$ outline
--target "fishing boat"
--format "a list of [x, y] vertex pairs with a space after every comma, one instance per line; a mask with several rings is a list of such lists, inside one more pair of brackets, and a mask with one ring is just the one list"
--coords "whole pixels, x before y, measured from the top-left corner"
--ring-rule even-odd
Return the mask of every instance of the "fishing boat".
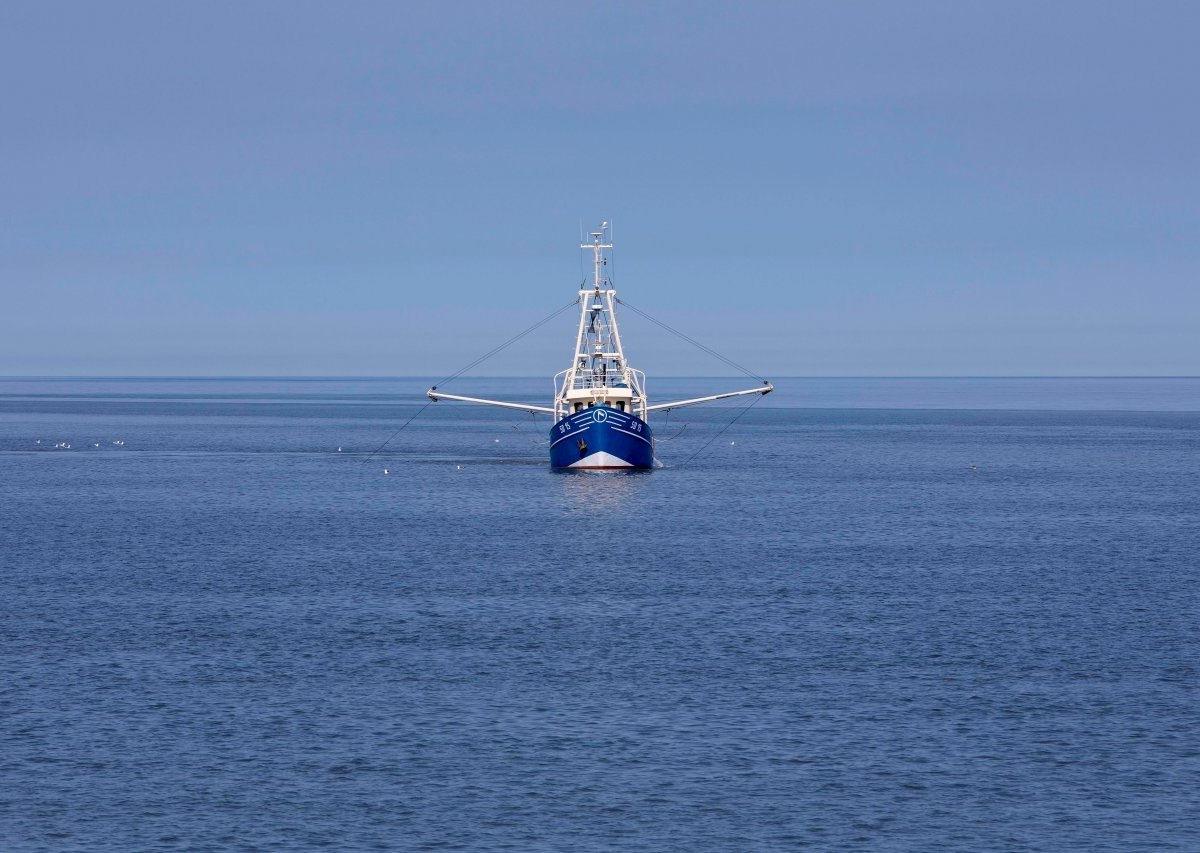
[[579, 319], [571, 366], [555, 375], [553, 406], [541, 406], [449, 394], [434, 386], [426, 393], [432, 401], [450, 400], [553, 415], [554, 423], [550, 431], [550, 464], [553, 469], [586, 470], [644, 470], [656, 467], [655, 438], [648, 420], [649, 414], [733, 397], [770, 394], [774, 386], [765, 380], [757, 387], [696, 398], [651, 404], [647, 393], [645, 373], [632, 367], [627, 360], [617, 322], [616, 305], [621, 304], [607, 274], [613, 249], [608, 221], [603, 223], [579, 248], [592, 253], [593, 273], [591, 287], [584, 286], [578, 291]]

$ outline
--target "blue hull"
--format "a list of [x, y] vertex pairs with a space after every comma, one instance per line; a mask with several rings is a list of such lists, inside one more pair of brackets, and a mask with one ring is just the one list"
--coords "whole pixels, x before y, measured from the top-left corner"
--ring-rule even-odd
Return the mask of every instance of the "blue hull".
[[615, 470], [648, 469], [653, 468], [654, 458], [652, 430], [646, 422], [631, 414], [607, 407], [593, 407], [564, 418], [554, 425], [550, 432], [550, 456], [552, 468], [582, 470]]

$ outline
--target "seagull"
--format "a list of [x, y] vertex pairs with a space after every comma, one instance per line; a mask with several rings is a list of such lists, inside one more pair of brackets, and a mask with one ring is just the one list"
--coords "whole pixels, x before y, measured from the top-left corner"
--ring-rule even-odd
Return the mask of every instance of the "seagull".
[[388, 475], [390, 473], [389, 469], [386, 468], [382, 470], [384, 475]]
[[342, 452], [342, 447], [339, 446], [337, 449], [337, 452]]

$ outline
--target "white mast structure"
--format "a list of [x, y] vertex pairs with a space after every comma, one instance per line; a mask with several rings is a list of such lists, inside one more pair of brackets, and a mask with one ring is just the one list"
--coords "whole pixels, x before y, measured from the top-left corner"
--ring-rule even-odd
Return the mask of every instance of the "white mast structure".
[[554, 413], [556, 420], [590, 406], [607, 405], [636, 415], [644, 420], [647, 413], [645, 374], [630, 367], [625, 358], [614, 307], [616, 293], [606, 275], [612, 244], [609, 237], [609, 222], [604, 222], [599, 230], [590, 233], [591, 242], [581, 243], [580, 248], [593, 251], [594, 271], [592, 287], [579, 290], [581, 309], [571, 367], [554, 377], [555, 397]]
[[616, 292], [606, 274], [612, 248], [610, 222], [604, 221], [599, 230], [588, 233], [592, 241], [581, 243], [580, 249], [592, 250], [594, 274], [591, 287], [578, 290], [581, 311], [571, 367], [554, 376], [554, 407], [549, 407], [454, 395], [432, 388], [426, 394], [432, 401], [452, 400], [493, 406], [535, 413], [554, 414], [556, 422], [587, 407], [607, 405], [646, 420], [647, 414], [739, 396], [770, 393], [774, 386], [768, 382], [749, 389], [652, 405], [647, 404], [645, 373], [629, 366], [625, 357], [615, 314]]

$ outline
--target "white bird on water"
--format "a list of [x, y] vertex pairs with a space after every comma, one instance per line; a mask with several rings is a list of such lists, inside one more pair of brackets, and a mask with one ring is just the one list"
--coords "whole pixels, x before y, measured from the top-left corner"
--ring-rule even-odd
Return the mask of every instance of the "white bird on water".
[[390, 473], [389, 469], [386, 468], [382, 470], [384, 475], [388, 475]]

